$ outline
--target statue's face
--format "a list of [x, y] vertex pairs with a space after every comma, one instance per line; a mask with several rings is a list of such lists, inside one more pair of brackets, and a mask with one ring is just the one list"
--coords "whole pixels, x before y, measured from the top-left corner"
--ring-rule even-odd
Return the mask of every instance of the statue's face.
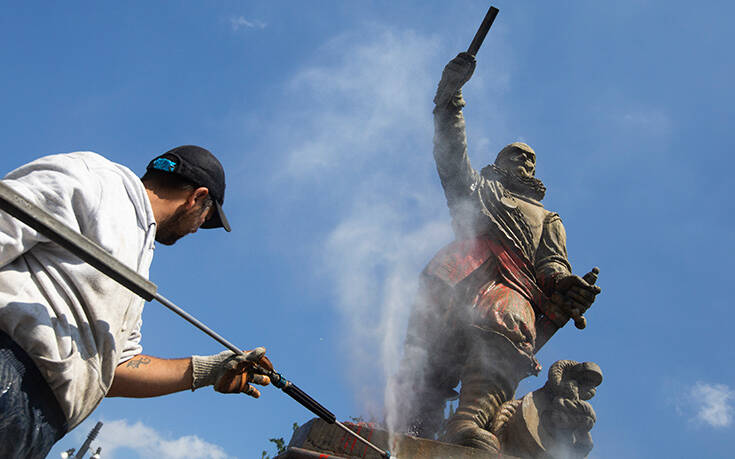
[[514, 175], [522, 177], [533, 177], [535, 173], [536, 157], [534, 152], [518, 148], [513, 148], [496, 157], [495, 165], [498, 167]]

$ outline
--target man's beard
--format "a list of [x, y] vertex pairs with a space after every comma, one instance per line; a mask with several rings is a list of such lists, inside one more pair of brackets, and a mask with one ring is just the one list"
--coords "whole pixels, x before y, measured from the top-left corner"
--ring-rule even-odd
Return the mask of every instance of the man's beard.
[[494, 164], [490, 164], [481, 170], [481, 175], [488, 179], [497, 180], [510, 191], [536, 200], [540, 201], [545, 197], [546, 188], [541, 180], [532, 176], [529, 177], [512, 174], [505, 170], [498, 167]]
[[158, 225], [156, 232], [155, 240], [164, 245], [172, 245], [184, 236], [191, 232], [192, 218], [190, 213], [182, 206], [177, 208], [172, 215]]

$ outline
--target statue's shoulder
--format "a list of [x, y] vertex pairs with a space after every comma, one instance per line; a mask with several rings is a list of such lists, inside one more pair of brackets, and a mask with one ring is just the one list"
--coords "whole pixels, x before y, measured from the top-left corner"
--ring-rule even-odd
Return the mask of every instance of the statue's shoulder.
[[562, 219], [561, 216], [557, 213], [552, 211], [546, 210], [545, 211], [545, 215], [544, 222], [546, 225], [556, 222], [562, 223]]

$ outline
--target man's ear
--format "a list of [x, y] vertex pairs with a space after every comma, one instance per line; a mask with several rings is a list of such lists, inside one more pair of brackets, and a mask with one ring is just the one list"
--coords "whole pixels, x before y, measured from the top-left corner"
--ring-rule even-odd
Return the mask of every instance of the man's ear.
[[200, 187], [193, 190], [189, 195], [187, 199], [187, 207], [195, 207], [199, 205], [204, 201], [209, 194], [208, 188], [204, 187]]

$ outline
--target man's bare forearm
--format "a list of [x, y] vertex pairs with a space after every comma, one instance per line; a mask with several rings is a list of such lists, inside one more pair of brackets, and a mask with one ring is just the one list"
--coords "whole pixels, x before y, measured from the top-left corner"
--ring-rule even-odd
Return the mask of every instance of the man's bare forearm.
[[190, 389], [192, 384], [192, 371], [191, 358], [173, 359], [162, 359], [141, 354], [119, 365], [116, 369], [113, 382], [107, 394], [108, 397], [131, 397], [140, 398], [164, 395]]

